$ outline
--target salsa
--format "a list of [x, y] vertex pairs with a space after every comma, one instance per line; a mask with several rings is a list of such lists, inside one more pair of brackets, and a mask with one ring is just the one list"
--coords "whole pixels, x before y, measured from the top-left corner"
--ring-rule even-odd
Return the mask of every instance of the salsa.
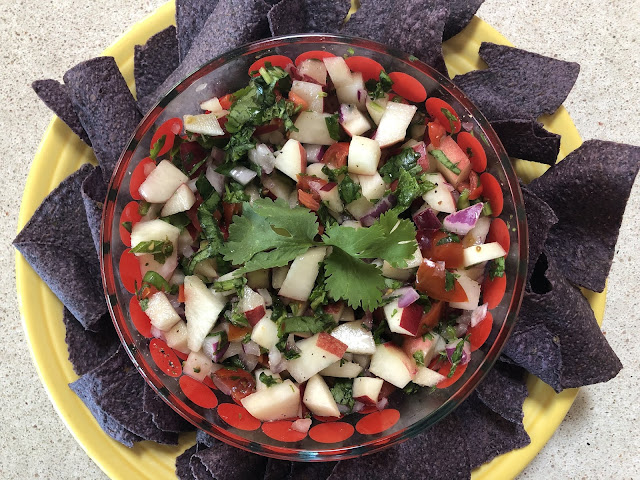
[[261, 421], [313, 416], [336, 417], [371, 406], [383, 409], [394, 389], [403, 389], [407, 395], [421, 388], [446, 388], [461, 376], [472, 355], [488, 338], [492, 325], [491, 312], [503, 295], [509, 234], [501, 219], [502, 193], [499, 183], [486, 169], [487, 160], [482, 137], [466, 130], [454, 108], [439, 97], [429, 97], [417, 79], [395, 71], [388, 75], [377, 63], [365, 57], [306, 56], [295, 63], [279, 55], [252, 64], [246, 88], [202, 101], [202, 111], [165, 121], [153, 136], [149, 156], [139, 163], [128, 181], [133, 201], [122, 211], [120, 233], [127, 249], [121, 260], [121, 281], [133, 295], [129, 314], [141, 334], [162, 339], [184, 360], [183, 372], [199, 381], [211, 381]]

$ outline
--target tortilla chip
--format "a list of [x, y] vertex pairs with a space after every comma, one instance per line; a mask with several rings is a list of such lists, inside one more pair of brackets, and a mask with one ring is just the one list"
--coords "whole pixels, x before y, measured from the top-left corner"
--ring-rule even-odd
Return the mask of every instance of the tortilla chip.
[[95, 332], [88, 331], [80, 324], [69, 310], [64, 307], [63, 314], [63, 320], [66, 329], [65, 340], [68, 348], [69, 360], [73, 367], [75, 373], [80, 376], [97, 367], [103, 363], [107, 358], [114, 354], [120, 345], [120, 341], [108, 314], [101, 324], [99, 329]]
[[543, 125], [535, 120], [501, 120], [490, 123], [498, 135], [505, 149], [510, 157], [527, 160], [548, 165], [552, 165], [556, 163], [560, 147], [560, 135], [552, 133], [546, 130]]
[[138, 105], [143, 113], [147, 113], [179, 82], [202, 66], [221, 54], [241, 45], [269, 36], [269, 29], [266, 15], [271, 7], [262, 0], [227, 0], [218, 4], [203, 26], [200, 32], [193, 42], [187, 54], [177, 69], [172, 72], [169, 76], [154, 93], [138, 100]]
[[468, 434], [466, 444], [471, 468], [475, 468], [487, 462], [500, 455], [525, 446], [530, 443], [530, 438], [521, 422], [512, 422], [503, 418], [482, 403], [474, 393], [454, 412]]
[[91, 141], [95, 154], [102, 169], [105, 182], [109, 181], [115, 166], [142, 118], [138, 110], [134, 99], [113, 57], [98, 57], [79, 64], [66, 72], [63, 77], [78, 116]]
[[190, 461], [193, 455], [198, 452], [199, 448], [198, 443], [186, 450], [180, 455], [176, 459], [176, 466], [175, 473], [179, 480], [192, 480], [195, 478], [193, 475], [190, 464]]
[[176, 27], [171, 26], [149, 38], [144, 46], [136, 45], [134, 49], [134, 75], [136, 90], [136, 98], [142, 98], [154, 92], [157, 88], [179, 64], [178, 47], [178, 42], [176, 36]]
[[446, 40], [457, 34], [465, 28], [471, 20], [484, 1], [485, 0], [450, 0], [449, 5], [449, 11], [445, 26], [444, 28], [443, 39]]
[[515, 423], [522, 424], [524, 416], [522, 407], [524, 402], [528, 395], [526, 383], [526, 371], [520, 367], [498, 361], [476, 389], [476, 393], [479, 400], [493, 411], [508, 421]]
[[[218, 4], [218, 0], [176, 0], [176, 14], [177, 38], [179, 57], [179, 61], [184, 60], [195, 38], [197, 37], [205, 23]], [[137, 98], [143, 98], [139, 94]]]
[[104, 180], [101, 167], [97, 166], [82, 182], [81, 191], [82, 199], [84, 204], [86, 216], [90, 232], [97, 252], [100, 253], [100, 234], [103, 205], [107, 194], [107, 185]]
[[21, 253], [30, 265], [85, 328], [94, 331], [99, 329], [107, 312], [107, 308], [102, 286], [98, 259], [86, 218], [84, 206], [80, 190], [83, 181], [95, 168], [86, 163], [77, 171], [68, 177], [45, 198], [32, 217], [12, 243]]
[[207, 447], [211, 447], [219, 443], [219, 440], [215, 439], [215, 438], [204, 431], [200, 429], [198, 429], [196, 433], [196, 441], [200, 444], [201, 444]]
[[469, 436], [469, 432], [463, 427], [455, 415], [449, 415], [429, 429], [413, 438], [402, 443], [373, 454], [338, 462], [329, 478], [331, 480], [360, 480], [364, 477], [368, 480], [407, 479], [452, 480], [470, 478], [471, 470], [467, 453], [466, 440]]
[[32, 83], [32, 88], [41, 100], [75, 133], [87, 144], [91, 146], [91, 142], [79, 119], [77, 114], [73, 107], [67, 87], [56, 80], [50, 79], [39, 80]]
[[269, 458], [267, 462], [266, 469], [264, 475], [263, 480], [279, 480], [286, 479], [290, 478], [290, 475], [293, 462], [282, 460], [277, 459]]
[[202, 464], [210, 475], [217, 480], [240, 480], [262, 478], [266, 468], [267, 458], [254, 454], [249, 453], [222, 442], [220, 442], [213, 447], [199, 451], [192, 458], [192, 468], [195, 478], [201, 478], [194, 468], [196, 458]]
[[269, 25], [271, 32], [274, 36], [296, 33], [335, 33], [339, 32], [351, 6], [351, 0], [335, 0], [329, 4], [321, 0], [282, 0], [272, 7], [268, 14]]
[[455, 77], [454, 82], [472, 101], [482, 112], [489, 121], [516, 119], [534, 119], [545, 113], [551, 114], [556, 111], [567, 97], [577, 78], [580, 66], [576, 63], [563, 61], [507, 46], [483, 42], [479, 53], [489, 66], [487, 70], [477, 70]]
[[383, 1], [373, 0], [361, 0], [361, 5], [357, 12], [353, 14], [342, 30], [343, 34], [369, 38], [415, 56], [447, 76], [448, 75], [442, 54], [442, 40], [444, 27], [448, 14], [448, 0], [412, 0], [408, 1], [402, 0]]
[[533, 273], [534, 269], [548, 236], [550, 229], [557, 223], [558, 219], [552, 208], [525, 187], [521, 185], [527, 219], [529, 246], [528, 266], [527, 275], [527, 285]]
[[[532, 292], [524, 295], [518, 322], [512, 336], [507, 343], [504, 353], [532, 373], [539, 377], [559, 392], [567, 388], [573, 388], [607, 381], [615, 377], [622, 368], [622, 364], [607, 342], [598, 325], [591, 307], [578, 288], [570, 284], [555, 265], [554, 260], [543, 252], [539, 259], [531, 281]], [[530, 352], [535, 348], [547, 358], [539, 358], [532, 370], [526, 363], [526, 352]], [[553, 357], [541, 350], [550, 346], [550, 341], [555, 345]], [[548, 331], [547, 338], [542, 339], [540, 324]], [[526, 327], [529, 342], [527, 343], [521, 333]], [[542, 274], [544, 281], [538, 279]]]
[[[189, 465], [191, 470], [192, 475], [195, 480], [217, 480], [207, 469], [200, 459], [195, 456], [195, 453], [190, 459]], [[203, 451], [202, 447], [199, 452]], [[249, 478], [246, 479], [249, 480]]]
[[530, 183], [529, 189], [552, 208], [558, 217], [558, 223], [551, 228], [546, 244], [546, 249], [564, 275], [573, 283], [602, 293], [612, 262], [621, 222], [634, 180], [640, 167], [640, 147], [595, 140], [585, 142], [561, 162], [551, 168], [541, 177]]
[[174, 432], [178, 433], [192, 431], [196, 428], [177, 413], [165, 402], [160, 397], [146, 382], [144, 386], [142, 408], [144, 412], [151, 414], [154, 425], [161, 430], [169, 432]]

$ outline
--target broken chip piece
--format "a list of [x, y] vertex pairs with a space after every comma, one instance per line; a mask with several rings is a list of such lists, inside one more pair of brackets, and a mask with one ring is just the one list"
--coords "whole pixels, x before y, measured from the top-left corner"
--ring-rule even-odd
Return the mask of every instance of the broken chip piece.
[[531, 119], [529, 120], [499, 120], [491, 122], [491, 125], [498, 135], [502, 144], [510, 157], [531, 161], [548, 165], [552, 165], [556, 163], [560, 147], [560, 135], [552, 133], [546, 130], [543, 125], [535, 120]]

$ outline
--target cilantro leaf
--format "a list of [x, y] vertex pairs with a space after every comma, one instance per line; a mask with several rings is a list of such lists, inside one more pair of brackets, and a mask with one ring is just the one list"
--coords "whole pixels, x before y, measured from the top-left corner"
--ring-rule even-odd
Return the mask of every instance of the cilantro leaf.
[[153, 240], [140, 242], [135, 247], [131, 248], [131, 253], [153, 254], [154, 260], [161, 264], [164, 264], [167, 257], [171, 256], [173, 252], [173, 243], [167, 239], [165, 240]]
[[386, 72], [382, 69], [380, 73], [379, 81], [377, 82], [373, 79], [368, 80], [365, 84], [366, 87], [369, 92], [369, 97], [373, 100], [383, 97], [385, 93], [390, 91], [393, 84], [393, 82]]
[[413, 353], [413, 357], [415, 361], [418, 366], [425, 366], [424, 353], [423, 351], [419, 350], [418, 350]]
[[351, 409], [354, 405], [355, 401], [353, 398], [353, 393], [352, 389], [353, 385], [353, 381], [350, 379], [341, 379], [336, 379], [336, 380], [333, 386], [330, 390], [333, 396], [336, 403], [347, 406]]
[[489, 270], [489, 275], [492, 280], [498, 277], [503, 277], [505, 273], [505, 257], [501, 257], [493, 260], [490, 265]]
[[455, 285], [455, 279], [459, 277], [461, 275], [457, 274], [454, 274], [446, 270], [445, 275], [445, 291], [450, 291], [454, 289]]
[[303, 316], [283, 317], [278, 322], [278, 336], [281, 338], [288, 336], [288, 334], [298, 332], [309, 333], [314, 334], [322, 332], [327, 332], [336, 326], [335, 321], [332, 315], [324, 313], [316, 316]]
[[266, 372], [261, 372], [259, 376], [259, 380], [268, 387], [270, 387], [279, 383], [277, 379], [272, 376], [265, 373]]
[[444, 166], [448, 169], [455, 174], [460, 174], [461, 172], [457, 165], [452, 162], [446, 155], [442, 150], [435, 149], [430, 152], [433, 157]]
[[338, 116], [339, 115], [335, 114], [325, 118], [326, 125], [330, 136], [333, 140], [340, 141], [340, 130], [338, 120]]
[[349, 175], [345, 175], [344, 179], [340, 183], [338, 187], [340, 196], [344, 203], [348, 204], [356, 200], [362, 196], [361, 190], [361, 186], [355, 182], [353, 180]]
[[460, 243], [460, 239], [459, 236], [454, 233], [448, 233], [445, 237], [441, 238], [436, 244], [436, 246], [444, 245], [450, 243]]
[[380, 174], [386, 183], [390, 183], [394, 180], [398, 179], [402, 170], [404, 170], [415, 175], [419, 174], [422, 170], [422, 167], [418, 166], [417, 162], [420, 157], [420, 154], [411, 148], [405, 148], [398, 154], [391, 157], [379, 171]]

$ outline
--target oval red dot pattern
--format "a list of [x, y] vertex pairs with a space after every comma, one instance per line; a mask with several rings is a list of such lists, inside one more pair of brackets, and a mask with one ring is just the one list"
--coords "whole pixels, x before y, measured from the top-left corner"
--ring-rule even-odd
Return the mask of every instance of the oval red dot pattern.
[[138, 259], [134, 254], [130, 252], [130, 249], [125, 249], [120, 257], [119, 266], [119, 270], [122, 283], [126, 290], [130, 293], [135, 293], [136, 289], [136, 285], [140, 286], [142, 282], [142, 276]]
[[149, 344], [149, 350], [152, 358], [161, 371], [170, 376], [175, 377], [179, 377], [182, 373], [182, 367], [178, 358], [170, 347], [165, 342], [157, 338], [153, 338]]
[[329, 423], [322, 423], [311, 428], [308, 435], [314, 440], [320, 443], [337, 443], [345, 440], [351, 437], [354, 432], [354, 427], [350, 424], [343, 422], [333, 422]]
[[151, 322], [149, 318], [142, 309], [136, 296], [132, 296], [129, 305], [129, 309], [131, 320], [135, 327], [138, 332], [142, 335], [147, 338], [152, 338], [151, 329]]
[[289, 420], [280, 420], [282, 421], [267, 422], [263, 423], [262, 430], [267, 436], [275, 440], [281, 441], [286, 443], [299, 441], [303, 439], [307, 436], [307, 432], [299, 432], [291, 429], [293, 422]]
[[204, 408], [215, 408], [218, 404], [217, 397], [211, 389], [202, 383], [193, 378], [186, 375], [183, 375], [179, 380], [179, 385], [186, 397], [194, 403]]
[[356, 426], [356, 430], [360, 433], [370, 435], [380, 433], [390, 428], [396, 424], [400, 418], [400, 411], [393, 409], [385, 409], [368, 415], [359, 420]]
[[217, 410], [220, 417], [231, 426], [241, 430], [250, 431], [257, 430], [261, 425], [261, 421], [252, 416], [244, 407], [234, 404], [228, 403], [224, 403], [219, 405]]

